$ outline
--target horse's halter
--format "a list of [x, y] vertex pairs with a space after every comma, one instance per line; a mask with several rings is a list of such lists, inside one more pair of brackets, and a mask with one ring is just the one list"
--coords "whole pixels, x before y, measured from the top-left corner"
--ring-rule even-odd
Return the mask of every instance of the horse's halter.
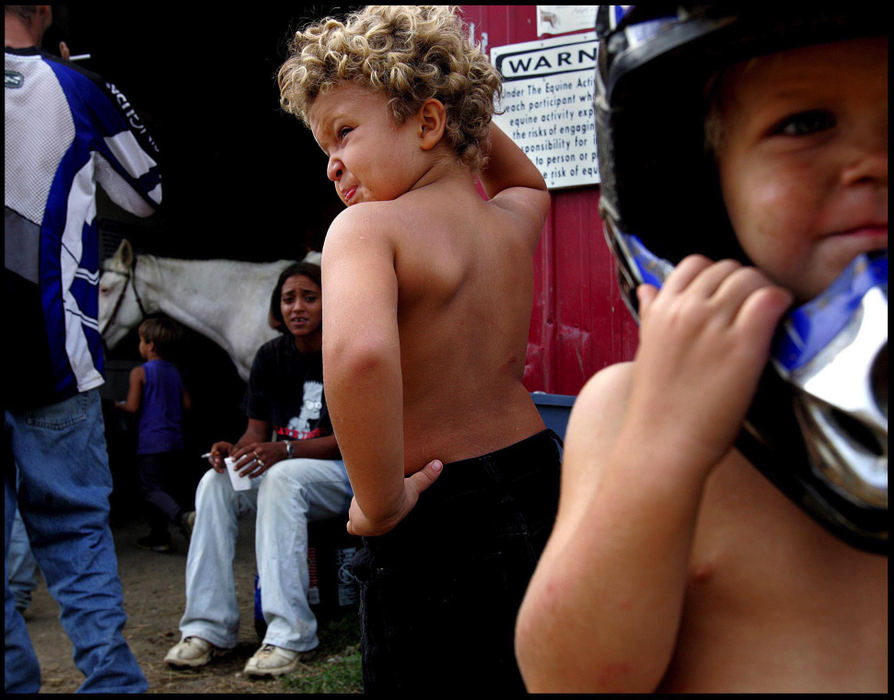
[[100, 335], [104, 337], [106, 331], [109, 326], [115, 319], [125, 296], [128, 284], [132, 286], [136, 300], [143, 318], [147, 315], [135, 283], [136, 273], [137, 256], [135, 254], [130, 267], [126, 272], [105, 268], [102, 269], [103, 272], [109, 272], [126, 277], [125, 282], [117, 299], [110, 315], [100, 331]]

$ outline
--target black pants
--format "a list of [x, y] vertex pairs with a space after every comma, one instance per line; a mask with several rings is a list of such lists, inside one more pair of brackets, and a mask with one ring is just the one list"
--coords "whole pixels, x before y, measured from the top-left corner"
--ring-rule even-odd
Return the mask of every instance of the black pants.
[[514, 655], [515, 619], [529, 581], [552, 528], [558, 505], [560, 458], [555, 433], [545, 431], [495, 453], [446, 465], [440, 478], [422, 494], [415, 508], [394, 530], [382, 536], [367, 539], [353, 561], [353, 570], [361, 585], [361, 621], [364, 690], [369, 693], [416, 693], [425, 695], [462, 692], [524, 693], [524, 688]]
[[153, 534], [163, 536], [168, 534], [167, 522], [176, 523], [177, 518], [183, 507], [189, 500], [186, 493], [190, 486], [185, 464], [184, 454], [182, 450], [138, 455], [139, 474], [142, 494], [147, 510], [148, 523]]

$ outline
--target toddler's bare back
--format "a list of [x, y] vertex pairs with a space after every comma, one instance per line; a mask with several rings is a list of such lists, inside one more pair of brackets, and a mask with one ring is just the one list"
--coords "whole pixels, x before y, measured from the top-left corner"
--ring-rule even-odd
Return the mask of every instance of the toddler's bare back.
[[383, 203], [394, 221], [395, 265], [398, 281], [398, 318], [404, 394], [405, 464], [418, 466], [435, 457], [448, 461], [478, 456], [517, 442], [544, 428], [542, 421], [522, 381], [532, 305], [533, 253], [539, 231], [532, 233], [531, 222], [482, 199], [471, 184], [448, 182], [411, 192], [391, 202]]

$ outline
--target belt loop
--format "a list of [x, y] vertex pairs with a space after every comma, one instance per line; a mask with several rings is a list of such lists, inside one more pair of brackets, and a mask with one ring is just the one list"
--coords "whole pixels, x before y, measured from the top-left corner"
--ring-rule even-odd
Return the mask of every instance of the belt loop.
[[546, 431], [559, 445], [562, 450], [564, 450], [564, 442], [562, 438], [551, 428], [547, 428]]

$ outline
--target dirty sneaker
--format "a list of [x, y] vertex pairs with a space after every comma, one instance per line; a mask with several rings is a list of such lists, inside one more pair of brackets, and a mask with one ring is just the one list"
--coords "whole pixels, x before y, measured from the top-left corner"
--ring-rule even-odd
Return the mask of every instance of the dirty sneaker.
[[164, 659], [167, 664], [174, 667], [198, 667], [206, 665], [214, 658], [227, 654], [230, 650], [216, 647], [206, 640], [196, 636], [187, 636], [169, 650]]
[[178, 526], [181, 533], [182, 533], [188, 544], [190, 542], [194, 527], [196, 516], [196, 511], [183, 511], [178, 519]]
[[142, 549], [162, 553], [171, 552], [172, 546], [170, 535], [166, 536], [151, 533], [150, 534], [137, 540], [137, 546]]
[[265, 676], [274, 677], [294, 671], [299, 661], [311, 655], [313, 651], [303, 652], [294, 651], [270, 644], [264, 644], [247, 662], [243, 672], [250, 676]]

